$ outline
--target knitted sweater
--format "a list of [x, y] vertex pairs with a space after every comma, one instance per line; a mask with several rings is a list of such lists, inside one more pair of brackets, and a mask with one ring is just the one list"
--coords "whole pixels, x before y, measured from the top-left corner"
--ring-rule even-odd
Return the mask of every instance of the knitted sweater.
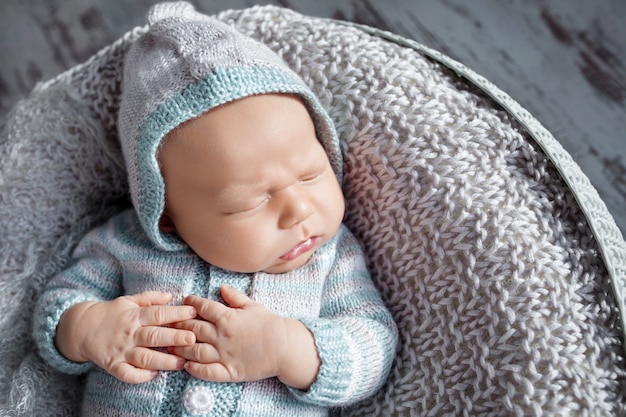
[[[35, 316], [36, 341], [42, 355], [52, 366], [66, 373], [88, 373], [82, 414], [90, 416], [171, 416], [175, 415], [300, 416], [327, 415], [326, 407], [343, 405], [371, 395], [382, 386], [388, 374], [395, 351], [396, 328], [368, 274], [360, 246], [344, 225], [333, 238], [315, 253], [309, 262], [300, 269], [277, 275], [263, 273], [249, 274], [233, 273], [205, 263], [188, 248], [166, 253], [157, 248], [141, 228], [135, 210], [128, 210], [86, 235], [76, 249], [72, 266], [52, 279], [36, 307]], [[173, 303], [178, 305], [189, 293], [217, 300], [219, 287], [226, 283], [247, 293], [251, 298], [278, 314], [300, 319], [313, 334], [322, 363], [317, 379], [307, 392], [288, 388], [275, 378], [245, 383], [213, 383], [196, 379], [183, 372], [163, 372], [151, 382], [135, 385], [123, 383], [90, 363], [74, 363], [61, 356], [54, 346], [55, 329], [62, 314], [74, 304], [88, 300], [106, 300], [151, 289], [172, 292], [174, 296]]]

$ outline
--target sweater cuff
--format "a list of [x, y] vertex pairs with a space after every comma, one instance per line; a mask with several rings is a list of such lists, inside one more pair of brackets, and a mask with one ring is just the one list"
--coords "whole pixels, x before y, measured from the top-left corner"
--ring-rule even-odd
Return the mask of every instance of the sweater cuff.
[[46, 303], [42, 300], [42, 305], [38, 306], [42, 314], [36, 314], [33, 328], [34, 332], [33, 336], [39, 350], [39, 354], [49, 365], [63, 373], [70, 374], [81, 374], [86, 372], [94, 366], [93, 362], [74, 362], [64, 357], [58, 350], [55, 343], [56, 330], [62, 315], [71, 307], [76, 304], [87, 301], [102, 301], [92, 297], [83, 294], [69, 293], [55, 298], [53, 302]]
[[351, 383], [354, 379], [352, 374], [354, 369], [352, 353], [346, 351], [346, 346], [350, 346], [350, 341], [344, 336], [342, 327], [329, 320], [311, 319], [313, 320], [301, 319], [301, 321], [313, 334], [321, 363], [317, 378], [307, 391], [298, 390], [290, 387], [292, 394], [302, 401], [327, 407], [342, 405], [354, 401], [354, 398], [350, 398], [351, 388]]

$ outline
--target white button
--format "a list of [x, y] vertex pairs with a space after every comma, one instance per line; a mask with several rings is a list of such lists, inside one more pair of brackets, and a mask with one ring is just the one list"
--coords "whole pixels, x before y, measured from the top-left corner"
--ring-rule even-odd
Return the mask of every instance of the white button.
[[214, 396], [210, 388], [201, 386], [195, 386], [187, 391], [184, 396], [184, 406], [191, 415], [203, 415], [209, 412], [213, 408], [214, 402]]

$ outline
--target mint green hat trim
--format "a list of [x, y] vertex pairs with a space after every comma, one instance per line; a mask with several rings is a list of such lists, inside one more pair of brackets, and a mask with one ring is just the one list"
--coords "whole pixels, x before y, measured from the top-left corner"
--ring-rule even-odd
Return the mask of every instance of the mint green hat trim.
[[331, 120], [309, 88], [294, 74], [284, 69], [269, 67], [229, 67], [214, 70], [205, 78], [194, 83], [166, 101], [150, 114], [140, 129], [137, 146], [137, 164], [139, 171], [139, 189], [140, 195], [136, 209], [143, 227], [155, 243], [166, 250], [179, 250], [185, 247], [181, 240], [173, 234], [164, 234], [159, 231], [159, 220], [164, 208], [165, 188], [157, 160], [157, 149], [163, 137], [177, 126], [188, 120], [192, 119], [217, 106], [251, 95], [271, 93], [292, 93], [303, 97], [313, 117], [319, 137], [328, 154], [339, 180], [341, 181], [341, 154], [337, 137]]

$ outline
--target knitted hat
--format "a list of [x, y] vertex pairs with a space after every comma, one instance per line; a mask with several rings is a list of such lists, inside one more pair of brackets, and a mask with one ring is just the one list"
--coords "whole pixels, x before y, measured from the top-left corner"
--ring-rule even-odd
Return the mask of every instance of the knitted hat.
[[252, 95], [270, 93], [292, 93], [302, 98], [314, 122], [318, 138], [324, 147], [337, 176], [341, 180], [342, 161], [336, 132], [330, 118], [312, 92], [296, 74], [268, 47], [245, 36], [227, 24], [195, 11], [191, 4], [184, 2], [158, 4], [149, 11], [149, 30], [133, 44], [125, 58], [122, 96], [118, 118], [118, 128], [127, 170], [132, 201], [144, 229], [156, 245], [168, 251], [182, 248], [182, 242], [172, 235], [160, 233], [158, 224], [164, 208], [165, 185], [157, 161], [157, 151], [162, 138], [178, 125], [225, 103]]

